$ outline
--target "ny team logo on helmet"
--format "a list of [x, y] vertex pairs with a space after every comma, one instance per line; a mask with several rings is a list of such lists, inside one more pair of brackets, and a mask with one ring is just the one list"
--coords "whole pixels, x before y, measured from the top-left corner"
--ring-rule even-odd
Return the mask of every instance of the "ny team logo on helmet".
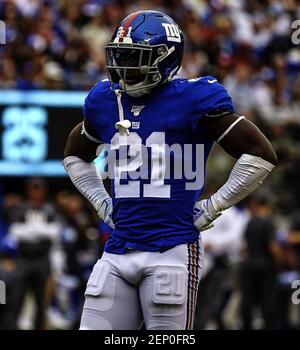
[[181, 38], [180, 31], [177, 25], [166, 23], [162, 23], [162, 25], [165, 29], [168, 41], [181, 42]]
[[175, 21], [171, 18], [163, 13], [156, 11], [139, 11], [128, 16], [120, 23], [106, 49], [107, 70], [111, 85], [113, 90], [120, 89], [130, 95], [135, 96], [140, 96], [150, 92], [153, 88], [162, 84], [172, 79], [172, 78], [181, 67], [184, 43], [183, 35]]

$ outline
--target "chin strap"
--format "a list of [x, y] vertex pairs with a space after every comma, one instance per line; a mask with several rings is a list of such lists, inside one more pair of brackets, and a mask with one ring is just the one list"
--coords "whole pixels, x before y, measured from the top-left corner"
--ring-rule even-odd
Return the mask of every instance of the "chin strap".
[[127, 130], [131, 127], [131, 123], [129, 120], [125, 119], [124, 118], [124, 112], [123, 107], [121, 102], [122, 92], [118, 89], [114, 91], [117, 98], [118, 109], [119, 117], [119, 123], [118, 121], [115, 125], [115, 128], [118, 129], [121, 136], [125, 135], [128, 136], [129, 134], [129, 130]]

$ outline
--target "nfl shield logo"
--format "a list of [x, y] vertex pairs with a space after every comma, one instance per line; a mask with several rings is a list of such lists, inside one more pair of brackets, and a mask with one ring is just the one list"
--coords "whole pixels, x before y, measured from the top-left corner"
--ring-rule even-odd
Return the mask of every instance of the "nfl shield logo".
[[131, 112], [135, 115], [133, 116], [137, 116], [135, 117], [139, 116], [139, 115], [144, 108], [146, 106], [142, 105], [140, 106], [134, 105], [136, 106], [132, 106]]

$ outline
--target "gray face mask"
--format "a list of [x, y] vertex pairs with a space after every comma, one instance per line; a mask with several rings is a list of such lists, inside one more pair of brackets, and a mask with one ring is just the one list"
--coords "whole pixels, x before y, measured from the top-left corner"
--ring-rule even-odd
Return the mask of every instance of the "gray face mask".
[[[128, 95], [134, 97], [139, 97], [149, 93], [153, 89], [163, 83], [161, 75], [158, 68], [159, 63], [172, 53], [175, 49], [175, 47], [168, 48], [166, 45], [160, 45], [149, 47], [139, 44], [134, 44], [129, 47], [125, 46], [124, 51], [125, 53], [123, 59], [121, 56], [122, 52], [119, 44], [111, 43], [105, 47], [106, 49], [108, 74], [111, 84], [118, 82], [122, 91]], [[177, 66], [169, 75], [166, 80], [171, 79], [178, 68]], [[155, 50], [157, 56], [153, 57], [153, 50]], [[126, 58], [126, 50], [129, 51]], [[131, 57], [132, 51], [135, 56]], [[139, 83], [134, 84], [135, 80]]]
[[142, 86], [148, 85], [144, 83], [146, 82], [142, 82], [132, 85], [124, 84], [124, 81], [121, 79], [119, 83], [122, 90], [128, 95], [132, 97], [140, 97], [144, 95], [149, 93], [151, 90], [151, 88], [144, 87]]

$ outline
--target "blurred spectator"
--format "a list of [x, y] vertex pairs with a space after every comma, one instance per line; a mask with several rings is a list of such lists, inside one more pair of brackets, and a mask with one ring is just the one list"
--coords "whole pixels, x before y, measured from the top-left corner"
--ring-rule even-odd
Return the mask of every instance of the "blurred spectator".
[[18, 252], [13, 279], [12, 301], [11, 308], [12, 326], [16, 328], [21, 309], [23, 305], [24, 299], [28, 291], [32, 291], [36, 305], [36, 312], [34, 318], [34, 329], [45, 329], [45, 312], [47, 283], [49, 282], [50, 272], [49, 252], [52, 242], [59, 234], [61, 225], [54, 207], [47, 201], [47, 185], [45, 180], [35, 178], [29, 179], [26, 183], [26, 200], [16, 209], [10, 214], [10, 225], [8, 229], [10, 238], [17, 242], [18, 248]]
[[[282, 243], [285, 258], [279, 274], [279, 283], [278, 310], [278, 321], [280, 329], [300, 329], [300, 312], [299, 305], [292, 305], [292, 294], [294, 291], [292, 288], [293, 281], [300, 280], [300, 218], [299, 213], [293, 217], [291, 224], [287, 231]], [[293, 308], [296, 313], [297, 318], [296, 322], [292, 320]]]
[[249, 208], [252, 215], [246, 228], [244, 237], [246, 243], [244, 260], [241, 264], [240, 271], [241, 305], [241, 315], [244, 329], [253, 329], [253, 314], [256, 305], [262, 314], [265, 329], [276, 329], [276, 304], [278, 289], [276, 264], [282, 261], [282, 254], [279, 246], [276, 240], [274, 222], [271, 215], [272, 211], [272, 197], [268, 194], [256, 194], [250, 200]]
[[[102, 254], [107, 237], [102, 237], [97, 227], [99, 219], [93, 210], [91, 213], [86, 207], [82, 197], [78, 194], [62, 191], [57, 194], [56, 199], [57, 207], [63, 217], [60, 240], [54, 247], [52, 251], [53, 271], [53, 275], [56, 289], [50, 314], [55, 324], [60, 320], [68, 323], [68, 327], [74, 329], [78, 329], [80, 317], [84, 300], [84, 292], [88, 278], [95, 263]], [[61, 259], [57, 259], [59, 251]], [[60, 267], [56, 262], [61, 261]]]
[[230, 268], [240, 260], [240, 255], [243, 245], [243, 232], [249, 218], [249, 215], [246, 209], [236, 207], [232, 207], [224, 212], [221, 217], [216, 220], [213, 227], [207, 232], [203, 232], [202, 237], [205, 253], [205, 267], [199, 288], [194, 328], [200, 330], [209, 327], [209, 323], [214, 321], [217, 328], [222, 329], [226, 328], [222, 315], [222, 313], [228, 303], [233, 287], [230, 275]]
[[228, 75], [226, 79], [224, 80], [224, 84], [231, 96], [235, 102], [235, 106], [238, 111], [242, 114], [248, 116], [255, 105], [255, 100], [253, 99], [251, 79], [252, 77], [252, 68], [248, 65], [242, 64], [238, 64], [235, 69], [233, 75]]
[[[11, 317], [10, 307], [14, 300], [10, 298], [13, 293], [14, 284], [13, 286], [13, 276], [15, 268], [15, 264], [14, 259], [16, 251], [16, 246], [13, 241], [8, 238], [7, 231], [7, 214], [12, 210], [16, 209], [21, 202], [21, 196], [9, 194], [3, 199], [1, 195], [1, 213], [4, 214], [0, 216], [0, 281], [4, 282], [6, 286], [6, 305], [0, 305], [1, 312], [0, 313], [0, 329], [10, 329], [14, 328], [13, 321]], [[2, 187], [1, 190], [2, 193]]]
[[289, 244], [292, 249], [292, 251], [294, 256], [295, 264], [294, 264], [296, 271], [297, 269], [300, 273], [300, 217], [298, 213], [293, 219], [287, 239], [287, 243]]
[[13, 278], [15, 267], [14, 257], [15, 251], [15, 246], [3, 238], [0, 244], [0, 281], [4, 281], [6, 288], [6, 305], [0, 305], [0, 329], [10, 329], [14, 328], [11, 316], [10, 307], [14, 301], [12, 297], [13, 291], [15, 287], [14, 285]]

